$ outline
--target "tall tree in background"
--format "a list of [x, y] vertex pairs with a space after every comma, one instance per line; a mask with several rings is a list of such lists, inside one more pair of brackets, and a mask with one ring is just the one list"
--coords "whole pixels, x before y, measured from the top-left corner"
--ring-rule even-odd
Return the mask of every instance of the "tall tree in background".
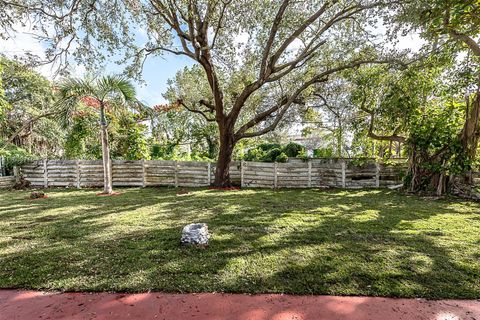
[[108, 139], [108, 123], [106, 113], [106, 108], [127, 108], [130, 106], [138, 105], [134, 88], [130, 81], [118, 76], [106, 76], [96, 80], [86, 79], [68, 79], [62, 82], [58, 87], [58, 91], [60, 98], [58, 104], [67, 121], [70, 116], [76, 111], [80, 103], [83, 103], [98, 109], [100, 125], [102, 149], [102, 155], [104, 174], [104, 194], [112, 194], [110, 151]]
[[[480, 32], [480, 4], [478, 0], [418, 0], [405, 2], [395, 17], [399, 29], [403, 31], [409, 31], [413, 30], [420, 31], [421, 36], [428, 41], [427, 45], [452, 57], [455, 65], [455, 71], [449, 74], [451, 89], [456, 88], [456, 96], [464, 96], [464, 103], [465, 113], [463, 125], [457, 134], [457, 141], [461, 147], [455, 152], [458, 156], [457, 162], [461, 168], [458, 170], [463, 181], [456, 181], [462, 184], [471, 185], [473, 181], [472, 172], [472, 165], [476, 157], [480, 139], [480, 44], [479, 40]], [[412, 185], [414, 189], [421, 186], [427, 172], [422, 167], [422, 158], [419, 154], [415, 154], [410, 157], [413, 180]], [[433, 157], [441, 162], [451, 145], [439, 150]], [[443, 175], [438, 181], [437, 186], [439, 193], [444, 189], [447, 175]]]
[[[19, 0], [2, 1], [7, 8], [2, 26], [5, 31], [13, 27], [16, 20], [30, 19], [55, 25], [54, 34], [47, 28], [43, 29], [45, 35], [52, 40], [52, 49], [46, 53], [49, 60], [65, 61], [68, 53], [74, 50], [77, 59], [90, 65], [104, 61], [105, 53], [118, 54], [119, 50], [127, 49], [125, 61], [134, 61], [129, 71], [138, 73], [147, 57], [169, 53], [187, 57], [202, 66], [209, 88], [209, 96], [190, 105], [179, 97], [178, 102], [188, 109], [217, 124], [220, 144], [216, 169], [215, 186], [230, 186], [229, 167], [234, 147], [241, 139], [259, 136], [272, 131], [295, 106], [306, 102], [312, 88], [327, 81], [329, 75], [370, 62], [379, 62], [378, 54], [366, 47], [369, 39], [368, 24], [375, 24], [375, 12], [385, 7], [391, 1], [385, 0], [313, 1], [269, 0], [238, 0], [234, 1], [194, 0], [152, 0], [143, 2], [127, 1], [87, 1], [55, 2], [45, 9], [40, 0], [34, 0], [26, 4]], [[132, 22], [139, 28], [145, 29], [149, 39], [141, 45], [135, 30], [131, 30]], [[252, 117], [242, 117], [247, 111]], [[98, 50], [97, 42], [103, 50]], [[73, 42], [81, 45], [71, 46]]]
[[338, 158], [350, 156], [348, 142], [348, 130], [352, 122], [355, 115], [350, 101], [349, 100], [351, 89], [351, 84], [347, 81], [342, 73], [331, 78], [331, 81], [312, 94], [311, 101], [303, 114], [303, 134], [308, 135], [314, 134], [316, 136], [320, 137], [327, 142], [326, 148], [322, 149], [325, 157], [329, 154]]
[[0, 139], [3, 140], [3, 147], [12, 144], [25, 149], [32, 153], [43, 156], [54, 155], [60, 155], [61, 150], [58, 147], [62, 145], [63, 134], [60, 127], [53, 118], [58, 113], [55, 109], [54, 93], [53, 86], [50, 81], [28, 66], [19, 62], [0, 56], [0, 67], [3, 71], [0, 75], [3, 86], [3, 94], [0, 99], [2, 106], [0, 113]]

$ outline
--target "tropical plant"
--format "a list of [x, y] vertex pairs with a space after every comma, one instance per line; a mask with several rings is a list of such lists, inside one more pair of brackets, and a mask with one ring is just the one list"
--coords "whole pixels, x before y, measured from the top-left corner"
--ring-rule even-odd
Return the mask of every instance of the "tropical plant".
[[130, 81], [120, 76], [106, 76], [99, 78], [87, 78], [83, 79], [69, 78], [60, 83], [58, 87], [59, 100], [58, 105], [62, 112], [64, 123], [70, 122], [72, 116], [78, 109], [81, 104], [85, 104], [98, 110], [101, 135], [102, 155], [104, 174], [104, 194], [112, 194], [110, 151], [108, 137], [108, 127], [107, 110], [114, 110], [120, 108], [137, 108], [143, 106], [136, 98], [135, 88]]

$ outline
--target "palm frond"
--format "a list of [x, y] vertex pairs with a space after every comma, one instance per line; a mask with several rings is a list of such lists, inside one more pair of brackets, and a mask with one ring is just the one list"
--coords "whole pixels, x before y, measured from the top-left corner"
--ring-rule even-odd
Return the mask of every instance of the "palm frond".
[[67, 126], [71, 123], [72, 116], [78, 108], [81, 100], [86, 97], [96, 95], [96, 91], [93, 82], [89, 79], [67, 78], [60, 82], [57, 87], [57, 101], [55, 105], [58, 115], [58, 117], [63, 126]]
[[78, 108], [82, 99], [89, 97], [105, 103], [110, 108], [114, 109], [127, 107], [138, 111], [144, 114], [148, 115], [151, 110], [136, 99], [136, 93], [134, 85], [127, 79], [121, 76], [115, 75], [111, 75], [95, 79], [89, 78], [82, 79], [74, 78], [66, 79], [59, 84], [57, 88], [58, 99], [57, 104], [61, 121], [66, 125], [70, 122], [72, 116]]
[[134, 86], [129, 80], [124, 77], [116, 75], [110, 75], [102, 78], [98, 80], [98, 86], [99, 90], [105, 98], [116, 99], [114, 100], [121, 99], [126, 102], [130, 102], [136, 99], [136, 91]]

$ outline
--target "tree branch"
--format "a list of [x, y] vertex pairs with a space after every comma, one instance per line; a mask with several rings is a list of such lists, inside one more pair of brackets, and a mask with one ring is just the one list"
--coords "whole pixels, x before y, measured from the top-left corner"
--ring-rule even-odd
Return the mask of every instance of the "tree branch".
[[12, 143], [14, 139], [18, 136], [27, 128], [34, 123], [43, 118], [49, 117], [55, 115], [59, 113], [58, 111], [54, 111], [52, 112], [48, 112], [35, 117], [26, 122], [9, 137], [7, 141], [7, 144]]
[[369, 114], [370, 116], [369, 128], [368, 131], [367, 136], [375, 140], [384, 141], [394, 141], [402, 143], [406, 143], [406, 138], [402, 136], [397, 135], [396, 133], [399, 129], [395, 129], [393, 134], [391, 135], [379, 135], [375, 133], [374, 134], [374, 129], [375, 113], [364, 106], [364, 101], [360, 107], [361, 110]]
[[[258, 114], [252, 119], [245, 124], [237, 131], [235, 135], [237, 140], [244, 138], [255, 137], [274, 130], [285, 114], [290, 107], [293, 103], [298, 103], [298, 98], [302, 92], [312, 85], [316, 83], [324, 82], [329, 80], [325, 77], [316, 76], [311, 79], [298, 88], [290, 97], [284, 97], [274, 106], [261, 113]], [[278, 110], [281, 110], [275, 117], [273, 123], [263, 129], [256, 132], [245, 132], [249, 129], [253, 127], [259, 123], [265, 120], [271, 115]]]
[[196, 109], [188, 107], [187, 104], [184, 103], [183, 100], [178, 100], [177, 102], [190, 112], [195, 113], [202, 115], [205, 119], [205, 120], [209, 122], [213, 122], [216, 120], [213, 118], [208, 117], [206, 113], [203, 111]]

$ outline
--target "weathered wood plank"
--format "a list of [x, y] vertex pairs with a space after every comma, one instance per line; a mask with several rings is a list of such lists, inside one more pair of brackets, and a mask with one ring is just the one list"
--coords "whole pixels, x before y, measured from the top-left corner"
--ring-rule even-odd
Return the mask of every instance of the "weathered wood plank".
[[[299, 159], [299, 161], [286, 163], [242, 162], [232, 162], [230, 166], [230, 175], [232, 183], [239, 185], [243, 182], [245, 186], [269, 188], [274, 187], [321, 187], [330, 186], [351, 188], [362, 187], [386, 186], [401, 183], [401, 173], [405, 171], [406, 165], [397, 165], [391, 166], [369, 162], [360, 166], [347, 159], [314, 159], [307, 162]], [[166, 185], [191, 186], [207, 186], [213, 181], [215, 173], [215, 164], [207, 162], [150, 160], [146, 161], [112, 160], [112, 179], [115, 186], [129, 185], [140, 186]], [[21, 167], [21, 173], [35, 185], [50, 185], [103, 186], [103, 166], [101, 160], [49, 160], [45, 162], [41, 160], [32, 162]]]

